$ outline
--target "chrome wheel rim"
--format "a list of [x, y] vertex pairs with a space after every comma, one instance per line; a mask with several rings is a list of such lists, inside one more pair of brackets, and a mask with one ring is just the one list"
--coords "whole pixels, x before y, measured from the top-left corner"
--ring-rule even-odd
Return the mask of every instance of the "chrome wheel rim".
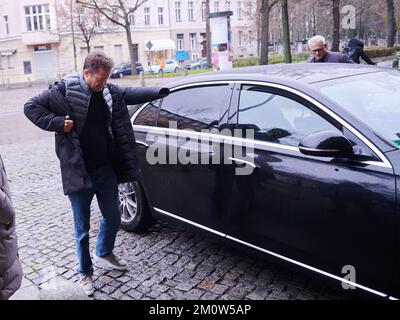
[[135, 188], [132, 183], [125, 183], [119, 185], [119, 202], [120, 202], [119, 206], [121, 214], [121, 219], [122, 223], [131, 223], [135, 219], [137, 211], [137, 200], [136, 195]]

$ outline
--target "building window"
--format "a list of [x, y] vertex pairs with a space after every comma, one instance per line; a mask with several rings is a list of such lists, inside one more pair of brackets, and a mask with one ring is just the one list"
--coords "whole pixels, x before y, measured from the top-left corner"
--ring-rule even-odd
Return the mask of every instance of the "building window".
[[135, 16], [133, 12], [128, 15], [128, 20], [130, 25], [133, 26], [135, 25]]
[[101, 26], [101, 18], [100, 14], [95, 14], [94, 19], [94, 23], [95, 27], [100, 28]]
[[214, 12], [219, 12], [219, 1], [214, 1]]
[[188, 17], [189, 21], [194, 21], [194, 12], [193, 1], [189, 1], [191, 2], [188, 2]]
[[181, 18], [181, 2], [175, 2], [175, 9], [176, 21], [178, 22], [182, 21]]
[[148, 7], [144, 8], [144, 16], [145, 24], [146, 26], [150, 25], [150, 9], [151, 8]]
[[96, 51], [100, 51], [104, 52], [104, 46], [94, 46], [94, 50]]
[[239, 31], [238, 34], [238, 45], [241, 46], [242, 46], [243, 40], [242, 42], [243, 38], [243, 31]]
[[4, 16], [3, 17], [4, 21], [5, 29], [6, 34], [9, 35], [10, 33], [9, 27], [9, 23], [8, 16], [6, 15]]
[[27, 31], [32, 31], [47, 30], [51, 29], [50, 16], [50, 12], [49, 5], [47, 4], [45, 5], [39, 5], [25, 6], [24, 8], [25, 10], [26, 28]]
[[177, 50], [179, 51], [183, 51], [184, 49], [184, 34], [177, 34]]
[[31, 74], [32, 72], [31, 61], [23, 61], [24, 74]]
[[242, 20], [243, 19], [242, 10], [242, 3], [241, 1], [237, 1], [237, 18], [238, 20]]
[[206, 2], [202, 2], [201, 10], [202, 20], [206, 20]]
[[189, 34], [190, 46], [190, 50], [196, 50], [196, 33], [191, 33]]
[[159, 7], [158, 10], [158, 21], [159, 25], [163, 25], [164, 23], [164, 10], [163, 10], [164, 8], [163, 7]]
[[248, 44], [251, 45], [252, 45], [253, 39], [253, 35], [251, 30], [249, 30], [248, 33]]
[[193, 61], [197, 61], [201, 58], [200, 57], [199, 53], [192, 53], [191, 57], [192, 55], [192, 58]]
[[231, 1], [226, 1], [225, 3], [226, 11], [230, 11], [231, 9]]

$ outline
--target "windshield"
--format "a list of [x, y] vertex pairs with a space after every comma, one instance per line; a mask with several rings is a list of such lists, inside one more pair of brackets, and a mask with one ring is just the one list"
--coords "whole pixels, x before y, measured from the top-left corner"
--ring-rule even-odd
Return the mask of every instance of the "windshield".
[[337, 79], [324, 82], [316, 83], [317, 89], [340, 105], [347, 111], [363, 122], [382, 137], [400, 149], [400, 76], [390, 72], [378, 72], [374, 73], [361, 75]]

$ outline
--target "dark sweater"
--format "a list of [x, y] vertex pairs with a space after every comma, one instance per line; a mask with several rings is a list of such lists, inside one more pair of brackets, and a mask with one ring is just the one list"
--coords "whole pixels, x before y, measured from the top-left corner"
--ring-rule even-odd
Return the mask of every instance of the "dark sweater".
[[86, 168], [89, 171], [93, 170], [104, 165], [111, 164], [112, 154], [111, 156], [110, 137], [107, 128], [108, 109], [103, 97], [102, 92], [93, 92], [91, 98], [84, 126], [80, 136], [80, 141]]

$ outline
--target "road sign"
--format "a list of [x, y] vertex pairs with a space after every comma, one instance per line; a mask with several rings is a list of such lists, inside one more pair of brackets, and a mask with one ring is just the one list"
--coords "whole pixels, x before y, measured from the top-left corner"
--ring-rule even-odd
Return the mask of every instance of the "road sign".
[[153, 46], [153, 43], [150, 41], [149, 40], [146, 44], [146, 46], [150, 51]]
[[175, 59], [178, 61], [189, 60], [189, 52], [187, 51], [177, 51], [176, 54]]

